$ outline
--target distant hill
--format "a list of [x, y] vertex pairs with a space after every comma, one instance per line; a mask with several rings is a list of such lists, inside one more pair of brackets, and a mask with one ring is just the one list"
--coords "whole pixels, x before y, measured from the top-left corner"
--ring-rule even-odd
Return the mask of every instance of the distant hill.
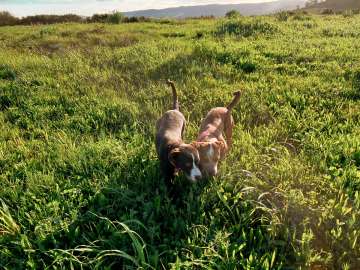
[[235, 10], [239, 11], [243, 15], [262, 15], [272, 13], [283, 10], [292, 10], [305, 5], [306, 0], [280, 0], [272, 2], [251, 4], [219, 4], [195, 6], [185, 6], [173, 8], [161, 9], [156, 9], [144, 10], [129, 12], [124, 12], [124, 16], [134, 16], [157, 17], [173, 17], [180, 18], [191, 17], [208, 16], [213, 15], [218, 17], [223, 16], [230, 10]]
[[336, 11], [348, 10], [355, 9], [360, 9], [360, 0], [326, 0], [326, 1], [312, 6], [307, 9], [312, 10], [317, 10], [330, 9]]

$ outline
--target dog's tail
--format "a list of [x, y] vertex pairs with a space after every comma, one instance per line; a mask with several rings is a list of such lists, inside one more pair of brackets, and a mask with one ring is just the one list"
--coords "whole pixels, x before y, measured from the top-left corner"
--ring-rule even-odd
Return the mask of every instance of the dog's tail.
[[175, 110], [179, 110], [179, 105], [177, 93], [176, 88], [174, 82], [168, 79], [167, 82], [168, 85], [172, 88], [173, 100], [173, 109]]
[[231, 149], [232, 145], [232, 132], [234, 124], [233, 121], [231, 114], [231, 110], [239, 103], [241, 95], [241, 92], [239, 91], [233, 93], [234, 97], [232, 101], [227, 107], [228, 112], [227, 110], [226, 116], [224, 122], [224, 128], [226, 139], [227, 144], [228, 148], [227, 151], [229, 151]]
[[241, 95], [241, 92], [239, 91], [233, 93], [234, 97], [234, 98], [231, 103], [227, 106], [228, 112], [229, 112], [239, 103]]

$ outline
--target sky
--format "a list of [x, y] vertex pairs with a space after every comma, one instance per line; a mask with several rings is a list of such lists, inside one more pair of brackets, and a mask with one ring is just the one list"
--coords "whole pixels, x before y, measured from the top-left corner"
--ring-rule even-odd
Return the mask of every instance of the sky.
[[95, 13], [103, 13], [117, 10], [123, 12], [128, 11], [148, 9], [157, 9], [171, 7], [191, 5], [216, 4], [230, 4], [247, 3], [270, 2], [275, 0], [193, 0], [115, 0], [0, 0], [0, 11], [6, 10], [12, 14], [19, 17], [38, 14], [65, 14], [70, 13], [89, 16]]

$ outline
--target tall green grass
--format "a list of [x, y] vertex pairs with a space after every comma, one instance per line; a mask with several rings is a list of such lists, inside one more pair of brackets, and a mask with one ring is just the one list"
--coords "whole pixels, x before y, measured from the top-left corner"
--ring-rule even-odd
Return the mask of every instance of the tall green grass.
[[[359, 107], [359, 51], [355, 31], [360, 25], [359, 16], [313, 16], [296, 14], [284, 20], [277, 16], [207, 20], [166, 21], [121, 25], [97, 24], [61, 24], [49, 26], [0, 27], [0, 197], [0, 268], [9, 269], [359, 269], [360, 200], [359, 193], [360, 114]], [[164, 81], [169, 78], [176, 80], [182, 109], [188, 123], [184, 140], [190, 141], [195, 138], [201, 120], [210, 108], [228, 103], [234, 90], [240, 89], [243, 93], [241, 102], [233, 112], [236, 123], [233, 148], [223, 163], [218, 177], [191, 184], [182, 175], [175, 180], [176, 197], [170, 196], [162, 180], [154, 147], [154, 128], [156, 119], [171, 106], [171, 95]]]

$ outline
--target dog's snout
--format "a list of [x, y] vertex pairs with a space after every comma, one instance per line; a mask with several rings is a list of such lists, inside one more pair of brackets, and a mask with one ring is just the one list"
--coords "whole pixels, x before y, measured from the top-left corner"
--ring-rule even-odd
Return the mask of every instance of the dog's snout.
[[217, 173], [214, 171], [213, 171], [209, 173], [210, 178], [211, 177], [215, 177]]
[[188, 178], [193, 181], [196, 181], [201, 179], [202, 178], [202, 174], [199, 168], [194, 164], [193, 168], [191, 170]]

